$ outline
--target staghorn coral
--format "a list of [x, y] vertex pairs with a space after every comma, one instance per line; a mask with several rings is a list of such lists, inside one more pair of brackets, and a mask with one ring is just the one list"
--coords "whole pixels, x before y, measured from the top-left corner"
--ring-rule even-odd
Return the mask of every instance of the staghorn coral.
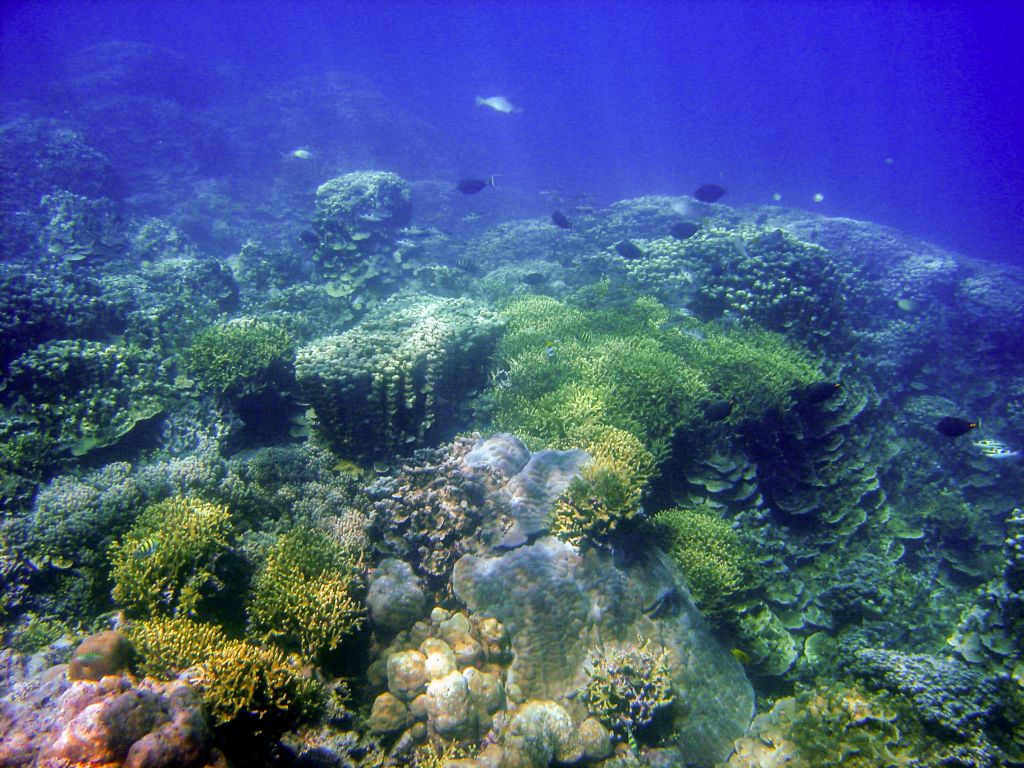
[[114, 600], [132, 614], [147, 616], [158, 615], [192, 615], [203, 596], [202, 590], [215, 582], [214, 569], [217, 558], [226, 549], [231, 531], [230, 513], [226, 507], [195, 498], [175, 497], [151, 505], [143, 511], [127, 534], [113, 543], [110, 550]]
[[634, 749], [643, 730], [654, 722], [660, 711], [672, 705], [676, 698], [666, 649], [653, 648], [649, 639], [640, 637], [636, 642], [623, 646], [601, 647], [592, 656], [587, 670], [588, 680], [581, 694], [591, 713], [621, 737], [626, 738]]
[[170, 617], [159, 616], [151, 619], [130, 622], [126, 632], [136, 650], [138, 659], [137, 668], [141, 674], [166, 680], [173, 679], [184, 669], [198, 665], [210, 657], [216, 649], [221, 648], [229, 642], [227, 635], [220, 626], [195, 620], [184, 616]]
[[653, 518], [656, 535], [661, 539], [666, 550], [682, 570], [692, 595], [704, 614], [714, 622], [734, 623], [743, 601], [758, 585], [754, 560], [746, 544], [728, 522], [713, 511], [705, 509], [686, 509], [676, 508], [659, 512]]
[[242, 641], [229, 641], [213, 651], [197, 669], [190, 681], [201, 687], [204, 701], [216, 726], [271, 740], [300, 723], [316, 719], [324, 704], [324, 692], [321, 685], [303, 674], [297, 662], [274, 647], [264, 648]]
[[291, 359], [293, 352], [293, 341], [287, 332], [277, 324], [255, 317], [240, 317], [218, 323], [198, 334], [183, 354], [183, 362], [187, 374], [194, 379], [201, 390], [234, 396], [251, 393], [268, 386], [270, 380], [280, 375]]
[[356, 563], [326, 532], [306, 527], [300, 527], [280, 536], [267, 553], [265, 563], [255, 578], [249, 610], [251, 631], [262, 638], [299, 651], [304, 659], [311, 661], [334, 649], [362, 623], [363, 608], [353, 595], [357, 582]]
[[298, 350], [295, 366], [300, 388], [316, 412], [317, 428], [334, 450], [351, 457], [386, 458], [398, 451], [425, 445], [443, 429], [449, 429], [442, 418], [471, 390], [486, 381], [485, 362], [502, 327], [492, 312], [468, 300], [439, 298], [425, 295], [400, 295], [388, 300], [351, 330], [339, 335], [322, 338]]

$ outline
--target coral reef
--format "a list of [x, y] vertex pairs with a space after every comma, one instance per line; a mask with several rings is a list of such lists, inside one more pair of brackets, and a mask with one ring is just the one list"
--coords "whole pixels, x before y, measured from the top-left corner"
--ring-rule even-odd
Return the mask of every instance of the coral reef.
[[215, 745], [200, 698], [189, 686], [177, 681], [165, 684], [147, 680], [133, 684], [126, 679], [112, 676], [98, 682], [82, 681], [71, 683], [59, 680], [31, 686], [15, 703], [6, 700], [0, 709], [0, 763], [12, 766], [68, 766], [72, 765], [147, 766], [154, 768], [219, 768], [225, 765], [224, 757]]
[[714, 622], [735, 623], [744, 600], [758, 585], [755, 561], [747, 545], [733, 527], [720, 516], [706, 509], [686, 509], [676, 508], [657, 513], [652, 519], [656, 534], [662, 540], [665, 550], [681, 568], [692, 596], [704, 615]]
[[56, 442], [62, 450], [76, 458], [116, 442], [140, 423], [164, 411], [169, 393], [169, 383], [165, 365], [155, 356], [135, 347], [80, 340], [60, 340], [43, 343], [11, 362], [5, 397], [12, 413], [31, 421], [38, 433], [46, 435]]
[[425, 295], [400, 295], [388, 300], [349, 332], [320, 339], [298, 350], [295, 366], [299, 387], [316, 412], [318, 428], [335, 451], [350, 457], [387, 458], [397, 451], [425, 445], [447, 427], [444, 418], [460, 398], [486, 381], [485, 364], [502, 326], [492, 312], [468, 300], [439, 298]]
[[303, 658], [312, 661], [335, 648], [361, 625], [363, 609], [354, 594], [358, 583], [357, 567], [345, 550], [324, 532], [306, 527], [299, 527], [281, 536], [267, 552], [265, 562], [254, 580], [249, 610], [251, 631], [263, 639], [300, 652]]
[[386, 289], [394, 289], [403, 269], [401, 253], [394, 248], [398, 229], [408, 224], [411, 217], [411, 192], [408, 183], [395, 174], [381, 171], [362, 171], [334, 178], [320, 185], [316, 194], [316, 213], [313, 223], [316, 241], [312, 256], [322, 280], [327, 280], [326, 289], [331, 296], [348, 298], [353, 310], [365, 310], [367, 300], [372, 294], [381, 299]]
[[667, 651], [652, 648], [649, 638], [641, 638], [638, 642], [622, 647], [603, 647], [591, 657], [587, 671], [588, 680], [581, 694], [591, 713], [621, 738], [625, 738], [635, 749], [643, 729], [652, 724], [660, 712], [676, 700]]
[[268, 386], [273, 379], [283, 377], [283, 370], [291, 362], [294, 346], [290, 335], [278, 325], [255, 317], [239, 317], [219, 323], [199, 333], [183, 354], [184, 369], [201, 390], [234, 396], [248, 394]]
[[671, 723], [672, 738], [696, 764], [709, 764], [727, 757], [733, 740], [747, 725], [753, 706], [752, 691], [737, 660], [715, 640], [686, 593], [680, 576], [666, 556], [657, 551], [634, 552], [629, 563], [619, 564], [611, 553], [592, 548], [580, 551], [549, 536], [498, 556], [465, 555], [456, 563], [452, 580], [454, 593], [474, 611], [485, 610], [501, 621], [508, 630], [514, 659], [506, 674], [506, 690], [517, 692], [514, 699], [558, 699], [585, 688], [587, 663], [595, 646], [634, 641], [637, 636], [656, 637], [665, 650], [674, 690], [684, 691], [689, 707], [672, 713]]
[[94, 200], [65, 191], [59, 191], [42, 197], [41, 205], [45, 208], [49, 221], [42, 235], [45, 251], [52, 259], [69, 263], [84, 262], [91, 264], [99, 260], [116, 258], [124, 254], [126, 247], [122, 229], [113, 205], [109, 200]]
[[143, 616], [164, 615], [190, 616], [196, 611], [205, 589], [216, 583], [215, 568], [217, 558], [227, 546], [231, 528], [230, 513], [226, 507], [193, 498], [174, 497], [149, 506], [141, 513], [128, 533], [111, 545], [110, 554], [114, 600], [129, 613]]

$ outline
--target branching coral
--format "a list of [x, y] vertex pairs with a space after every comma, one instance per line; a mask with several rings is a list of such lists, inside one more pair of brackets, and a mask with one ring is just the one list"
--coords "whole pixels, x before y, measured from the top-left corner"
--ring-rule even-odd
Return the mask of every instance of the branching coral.
[[200, 389], [228, 395], [239, 395], [264, 386], [274, 367], [283, 367], [292, 358], [293, 342], [288, 333], [277, 324], [254, 317], [241, 317], [221, 322], [199, 333], [184, 353], [184, 364], [189, 376], [194, 378]]
[[127, 632], [137, 652], [139, 672], [162, 679], [173, 679], [181, 670], [200, 664], [212, 655], [214, 651], [228, 643], [227, 635], [220, 626], [196, 621], [186, 617], [161, 617], [129, 623]]
[[677, 508], [658, 513], [653, 520], [657, 534], [664, 542], [667, 551], [682, 569], [693, 597], [704, 614], [713, 620], [729, 622], [735, 620], [742, 600], [757, 584], [754, 561], [746, 545], [729, 523], [713, 512], [700, 509], [681, 509]]
[[335, 648], [361, 624], [363, 610], [353, 594], [356, 581], [355, 564], [340, 546], [324, 531], [301, 527], [281, 536], [268, 552], [265, 564], [255, 579], [250, 609], [251, 628], [257, 634], [288, 647], [296, 647], [306, 660], [314, 660], [321, 654]]
[[203, 588], [215, 582], [214, 570], [216, 559], [226, 548], [231, 530], [230, 513], [226, 507], [195, 498], [175, 497], [146, 507], [126, 535], [112, 544], [110, 552], [114, 585], [113, 599], [130, 613], [140, 615], [192, 615], [201, 600]]
[[230, 641], [215, 650], [200, 666], [193, 680], [201, 687], [206, 705], [215, 723], [220, 726], [242, 727], [243, 732], [273, 738], [301, 722], [313, 719], [323, 706], [323, 689], [316, 681], [303, 675], [295, 659], [287, 657], [277, 648], [265, 648], [241, 641]]
[[640, 731], [652, 723], [660, 711], [669, 706], [676, 700], [667, 650], [653, 648], [649, 639], [641, 638], [637, 642], [621, 647], [602, 647], [592, 656], [587, 673], [589, 678], [582, 692], [582, 698], [592, 714], [620, 736], [627, 739], [635, 749]]

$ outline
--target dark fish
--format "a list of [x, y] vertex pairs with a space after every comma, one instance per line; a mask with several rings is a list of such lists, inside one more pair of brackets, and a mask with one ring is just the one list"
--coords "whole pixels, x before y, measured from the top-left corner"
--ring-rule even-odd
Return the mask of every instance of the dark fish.
[[700, 225], [693, 222], [685, 221], [674, 224], [669, 232], [675, 239], [684, 240], [690, 238], [700, 230]]
[[935, 429], [946, 437], [954, 438], [965, 434], [978, 426], [977, 422], [970, 421], [956, 417], [948, 416], [943, 418], [935, 425]]
[[623, 240], [615, 244], [615, 248], [618, 253], [625, 258], [632, 260], [644, 258], [644, 252], [637, 246], [629, 240]]
[[725, 399], [702, 402], [702, 407], [704, 418], [709, 422], [716, 422], [721, 421], [728, 417], [732, 412], [734, 401]]
[[648, 605], [642, 609], [644, 614], [653, 619], [664, 618], [677, 615], [685, 604], [683, 597], [677, 589], [673, 587], [664, 590], [656, 596], [654, 600]]
[[300, 242], [308, 248], [314, 250], [319, 246], [320, 240], [317, 234], [313, 231], [308, 229], [301, 232], [299, 236]]
[[701, 202], [710, 203], [716, 202], [724, 195], [726, 190], [717, 184], [703, 184], [694, 193], [694, 197]]
[[571, 225], [567, 217], [559, 210], [556, 210], [552, 213], [551, 218], [552, 222], [557, 226], [563, 229], [570, 229]]
[[817, 382], [810, 385], [800, 392], [798, 398], [801, 402], [808, 403], [821, 403], [827, 401], [837, 394], [842, 384], [838, 382], [826, 382]]
[[463, 179], [458, 182], [457, 186], [457, 190], [464, 194], [474, 194], [479, 192], [487, 186], [494, 186], [494, 177], [492, 176], [485, 180], [479, 179]]
[[539, 286], [546, 282], [547, 277], [543, 274], [538, 272], [531, 272], [523, 275], [522, 280], [523, 283], [529, 286]]

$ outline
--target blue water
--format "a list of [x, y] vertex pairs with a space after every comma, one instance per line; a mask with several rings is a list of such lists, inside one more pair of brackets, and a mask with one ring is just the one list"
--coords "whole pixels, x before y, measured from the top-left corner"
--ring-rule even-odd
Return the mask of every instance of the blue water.
[[[336, 70], [363, 75], [394, 108], [428, 126], [430, 154], [420, 167], [395, 168], [413, 178], [500, 175], [499, 183], [528, 196], [547, 188], [594, 195], [599, 204], [648, 193], [688, 193], [705, 181], [724, 185], [730, 205], [768, 203], [776, 193], [783, 204], [888, 224], [972, 256], [1009, 261], [1024, 259], [1024, 61], [1024, 4], [1017, 2], [343, 2], [5, 2], [0, 13], [0, 80], [8, 112], [11, 101], [26, 97], [40, 112], [67, 110], [56, 94], [73, 72], [74, 53], [100, 41], [131, 40], [166, 46], [186, 57], [197, 79], [178, 99], [195, 114], [291, 80]], [[473, 106], [475, 96], [505, 95], [523, 111], [509, 116]], [[268, 159], [295, 148], [277, 135], [265, 137]], [[245, 174], [212, 161], [199, 174]], [[248, 124], [246, 138], [259, 142], [259, 124]], [[203, 157], [232, 154], [228, 145]], [[387, 169], [390, 158], [381, 156], [374, 163]]]

